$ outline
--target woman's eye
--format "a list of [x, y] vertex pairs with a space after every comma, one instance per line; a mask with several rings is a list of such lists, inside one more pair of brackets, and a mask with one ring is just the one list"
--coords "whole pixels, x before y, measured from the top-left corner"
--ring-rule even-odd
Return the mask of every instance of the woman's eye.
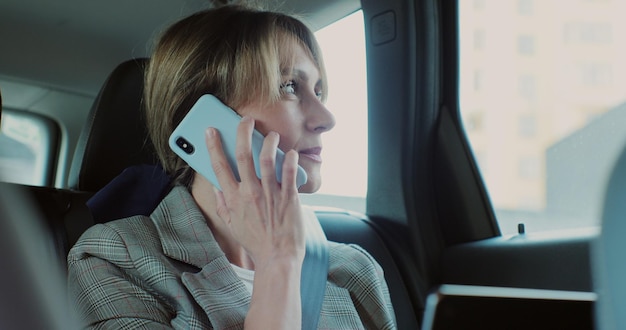
[[280, 88], [282, 93], [291, 94], [296, 94], [296, 83], [292, 80], [291, 80], [281, 84]]

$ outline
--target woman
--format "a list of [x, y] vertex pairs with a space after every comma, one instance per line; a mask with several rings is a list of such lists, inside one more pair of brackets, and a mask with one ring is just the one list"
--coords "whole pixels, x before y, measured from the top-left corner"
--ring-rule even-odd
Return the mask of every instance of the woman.
[[[333, 128], [335, 119], [322, 102], [326, 99], [326, 78], [320, 51], [312, 32], [299, 21], [288, 16], [236, 6], [226, 6], [197, 13], [176, 23], [164, 32], [154, 49], [145, 78], [146, 115], [150, 136], [163, 167], [174, 179], [175, 186], [149, 217], [138, 216], [94, 226], [83, 235], [68, 256], [70, 291], [81, 309], [81, 314], [90, 326], [116, 329], [144, 327], [298, 329], [301, 325], [300, 281], [304, 250], [303, 220], [312, 215], [299, 205], [298, 192], [315, 192], [320, 186], [321, 134]], [[357, 246], [331, 243], [328, 281], [318, 327], [327, 329], [394, 328], [394, 316], [382, 270], [369, 254]], [[202, 94], [213, 94], [244, 117], [237, 131], [237, 160], [241, 183], [235, 179], [222, 151], [219, 132], [212, 128], [206, 130], [207, 147], [222, 190], [217, 190], [169, 149], [167, 138], [192, 105]], [[255, 175], [250, 149], [251, 135], [254, 127], [266, 136], [261, 153], [261, 180]], [[282, 183], [278, 183], [274, 174], [274, 157], [277, 147], [285, 151]], [[295, 183], [297, 165], [305, 169], [309, 180], [298, 189]]]

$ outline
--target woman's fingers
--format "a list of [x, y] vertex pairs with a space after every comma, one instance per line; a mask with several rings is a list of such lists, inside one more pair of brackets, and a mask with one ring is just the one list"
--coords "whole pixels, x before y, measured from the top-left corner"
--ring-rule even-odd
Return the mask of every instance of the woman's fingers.
[[237, 183], [233, 173], [224, 153], [219, 133], [215, 128], [208, 127], [205, 133], [205, 140], [210, 157], [212, 166], [218, 181], [222, 189], [227, 189], [231, 190], [235, 188]]
[[282, 180], [281, 188], [284, 197], [288, 197], [291, 195], [297, 195], [298, 191], [296, 180], [298, 166], [299, 154], [294, 150], [289, 150], [285, 155], [284, 160], [282, 166]]
[[264, 140], [262, 148], [259, 157], [262, 185], [267, 186], [275, 187], [277, 183], [276, 174], [276, 155], [278, 148], [279, 140], [280, 138], [277, 132], [269, 132]]
[[216, 210], [218, 215], [226, 224], [230, 226], [231, 222], [231, 217], [230, 212], [227, 205], [226, 204], [223, 192], [219, 191], [216, 187], [213, 187], [216, 198], [216, 206], [217, 204]]
[[242, 182], [255, 182], [258, 180], [255, 169], [252, 152], [252, 134], [254, 130], [254, 120], [250, 117], [243, 117], [237, 129], [236, 150], [236, 154], [235, 156], [240, 177]]

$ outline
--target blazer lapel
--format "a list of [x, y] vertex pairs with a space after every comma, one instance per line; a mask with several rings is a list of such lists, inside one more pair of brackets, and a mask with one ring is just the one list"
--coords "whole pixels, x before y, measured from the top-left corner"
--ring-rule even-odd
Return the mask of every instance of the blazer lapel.
[[244, 285], [234, 272], [227, 260], [218, 259], [208, 264], [198, 273], [182, 273], [182, 279], [183, 283], [190, 292], [196, 301], [206, 313], [213, 327], [217, 329], [232, 329], [243, 328], [245, 318], [249, 309], [250, 299], [250, 294]]
[[197, 303], [206, 313], [213, 327], [218, 329], [231, 328], [242, 328], [250, 304], [250, 293], [234, 271], [226, 257], [215, 240], [203, 216], [189, 192], [183, 187], [177, 186], [170, 192], [154, 211], [151, 217], [159, 233], [164, 253], [169, 257], [197, 267], [199, 272], [182, 272], [182, 283], [186, 287]]

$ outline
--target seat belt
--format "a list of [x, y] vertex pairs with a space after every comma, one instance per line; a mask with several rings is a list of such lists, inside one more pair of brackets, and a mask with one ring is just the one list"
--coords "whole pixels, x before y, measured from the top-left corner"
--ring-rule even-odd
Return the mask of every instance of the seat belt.
[[308, 213], [305, 219], [306, 240], [305, 244], [305, 255], [302, 267], [301, 282], [302, 330], [313, 330], [317, 328], [325, 292], [329, 265], [329, 253], [328, 242], [324, 232], [313, 210], [304, 206], [303, 210]]

